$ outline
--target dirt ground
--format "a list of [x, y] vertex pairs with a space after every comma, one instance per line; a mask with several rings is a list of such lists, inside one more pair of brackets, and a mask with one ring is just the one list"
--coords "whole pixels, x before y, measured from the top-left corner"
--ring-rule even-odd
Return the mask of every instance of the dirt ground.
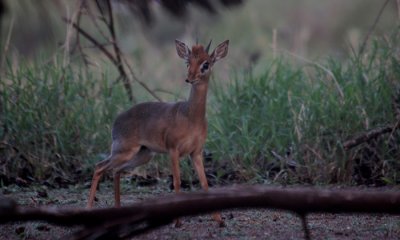
[[[238, 210], [224, 211], [222, 214], [227, 227], [218, 227], [216, 223], [211, 220], [211, 216], [205, 215], [182, 218], [183, 226], [177, 229], [172, 225], [165, 226], [144, 235], [139, 236], [135, 239], [235, 239], [304, 239], [304, 233], [302, 229], [300, 217], [288, 212], [265, 209], [250, 209], [248, 210]], [[312, 239], [400, 239], [400, 216], [380, 215], [355, 215], [333, 214], [312, 214], [307, 217]], [[2, 187], [2, 193], [6, 196], [14, 199], [21, 205], [35, 206], [42, 205], [62, 207], [84, 207], [87, 200], [88, 184], [61, 189], [48, 189], [42, 186], [23, 188], [16, 186]], [[17, 223], [0, 225], [0, 239], [59, 239], [68, 236], [80, 228], [70, 228], [60, 227], [42, 222], [32, 222], [30, 223]], [[172, 193], [167, 184], [159, 184], [149, 187], [139, 187], [125, 183], [122, 187], [122, 205], [125, 205], [150, 198], [159, 197], [166, 197]], [[110, 183], [104, 182], [97, 194], [96, 207], [105, 207], [113, 205], [113, 192]]]

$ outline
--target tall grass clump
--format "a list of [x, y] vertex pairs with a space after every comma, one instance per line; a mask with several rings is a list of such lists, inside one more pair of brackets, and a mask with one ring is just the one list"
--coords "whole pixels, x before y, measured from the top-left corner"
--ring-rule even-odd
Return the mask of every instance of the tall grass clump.
[[1, 162], [0, 176], [4, 182], [17, 177], [25, 179], [37, 179], [41, 180], [59, 177], [63, 179], [72, 179], [79, 176], [79, 172], [85, 169], [86, 164], [98, 159], [102, 153], [106, 153], [109, 148], [110, 136], [110, 125], [115, 117], [128, 103], [126, 95], [120, 87], [111, 85], [106, 77], [96, 78], [80, 68], [74, 70], [70, 67], [62, 67], [55, 61], [48, 64], [39, 63], [27, 64], [20, 64], [15, 70], [10, 66], [1, 74], [0, 88], [1, 112], [0, 116]]
[[363, 55], [356, 55], [346, 60], [330, 59], [326, 61], [299, 65], [291, 64], [283, 57], [265, 66], [264, 74], [257, 76], [248, 73], [242, 77], [236, 76], [229, 86], [214, 86], [212, 93], [215, 100], [210, 106], [208, 148], [215, 153], [217, 159], [230, 165], [232, 170], [245, 173], [248, 178], [279, 180], [293, 182], [328, 183], [397, 183], [400, 179], [399, 148], [400, 138], [398, 129], [379, 136], [350, 149], [344, 149], [343, 142], [384, 126], [394, 126], [400, 118], [396, 113], [396, 98], [400, 98], [400, 82], [399, 32], [395, 33], [390, 40], [375, 41]]

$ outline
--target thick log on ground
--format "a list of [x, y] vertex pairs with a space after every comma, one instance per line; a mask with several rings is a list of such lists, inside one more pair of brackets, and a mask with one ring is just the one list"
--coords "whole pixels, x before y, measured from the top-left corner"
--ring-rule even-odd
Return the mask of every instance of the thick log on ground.
[[[249, 186], [215, 189], [207, 193], [203, 192], [182, 194], [151, 200], [120, 208], [86, 209], [82, 208], [66, 209], [60, 209], [49, 207], [42, 207], [38, 208], [19, 206], [13, 201], [8, 199], [0, 199], [0, 224], [16, 221], [46, 221], [50, 223], [69, 226], [76, 225], [81, 225], [85, 228], [75, 235], [76, 239], [83, 239], [90, 236], [94, 232], [103, 231], [103, 234], [107, 232], [117, 232], [121, 229], [129, 229], [128, 233], [123, 234], [125, 237], [141, 233], [155, 227], [169, 223], [174, 219], [179, 217], [235, 208], [267, 208], [291, 211], [303, 216], [309, 213], [375, 213], [400, 214], [400, 191], [387, 191], [343, 190], [327, 190], [312, 188], [293, 188]], [[121, 232], [116, 235], [101, 235], [105, 237], [121, 237]]]

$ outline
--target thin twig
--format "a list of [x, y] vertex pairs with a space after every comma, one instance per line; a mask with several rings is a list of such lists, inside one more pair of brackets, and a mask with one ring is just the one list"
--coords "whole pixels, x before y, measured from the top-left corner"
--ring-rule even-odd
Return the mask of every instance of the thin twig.
[[126, 66], [127, 66], [130, 73], [134, 80], [139, 83], [142, 87], [156, 99], [159, 101], [162, 101], [162, 99], [155, 94], [146, 84], [138, 79], [134, 73], [133, 69], [131, 67], [128, 63], [126, 58], [125, 58], [123, 54], [122, 53], [122, 58]]
[[[88, 45], [82, 48], [85, 49], [94, 49], [98, 47], [95, 45]], [[112, 43], [110, 42], [107, 43], [107, 42], [100, 44], [105, 47], [112, 46]]]
[[312, 153], [320, 160], [324, 160], [322, 156], [313, 148], [311, 147], [307, 144], [305, 144], [305, 147]]
[[3, 67], [8, 51], [11, 38], [12, 33], [13, 31], [15, 18], [14, 20], [14, 15], [13, 14], [11, 20], [9, 27], [5, 44], [4, 49], [2, 53], [2, 57], [0, 67], [0, 69], [3, 69]]
[[106, 19], [104, 14], [103, 10], [97, 0], [96, 2], [96, 5], [101, 15], [96, 17], [91, 8], [88, 8], [88, 11], [90, 18], [95, 26], [97, 30], [100, 34], [106, 41], [110, 42], [110, 38], [107, 35], [102, 29], [99, 24], [97, 20], [98, 19], [102, 20], [106, 25], [108, 28], [109, 26], [109, 24]]
[[400, 118], [395, 124], [390, 134], [388, 139], [391, 139], [393, 136], [396, 130], [399, 129], [400, 125]]
[[353, 45], [352, 44], [347, 38], [346, 41], [346, 42], [350, 49], [352, 54], [353, 54], [353, 57], [356, 57], [357, 55]]
[[[82, 47], [80, 39], [80, 35], [78, 31], [76, 31], [76, 47], [78, 48], [80, 55], [82, 58], [85, 65], [86, 69], [88, 69], [89, 62], [86, 55], [83, 51], [83, 47]], [[78, 26], [80, 26], [81, 18], [82, 13], [84, 8], [88, 8], [85, 5], [85, 1], [82, 1], [80, 7], [79, 6], [79, 11], [78, 13], [76, 22]]]
[[390, 0], [386, 0], [386, 1], [382, 6], [372, 26], [370, 27], [368, 32], [364, 39], [364, 40], [359, 51], [359, 56], [361, 56], [364, 51], [368, 40], [371, 34], [375, 28], [383, 12]]

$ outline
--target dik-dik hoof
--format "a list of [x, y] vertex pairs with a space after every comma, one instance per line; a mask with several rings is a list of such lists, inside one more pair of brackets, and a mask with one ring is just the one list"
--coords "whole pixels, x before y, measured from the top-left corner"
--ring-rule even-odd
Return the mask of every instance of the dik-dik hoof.
[[217, 222], [219, 227], [222, 228], [226, 227], [226, 223], [222, 220], [218, 222]]
[[179, 228], [182, 227], [182, 223], [180, 219], [176, 219], [175, 222], [174, 228], [175, 226], [175, 228]]
[[212, 218], [213, 216], [213, 220], [217, 222], [219, 227], [225, 227], [226, 225], [223, 219], [222, 218], [220, 213], [213, 213]]

